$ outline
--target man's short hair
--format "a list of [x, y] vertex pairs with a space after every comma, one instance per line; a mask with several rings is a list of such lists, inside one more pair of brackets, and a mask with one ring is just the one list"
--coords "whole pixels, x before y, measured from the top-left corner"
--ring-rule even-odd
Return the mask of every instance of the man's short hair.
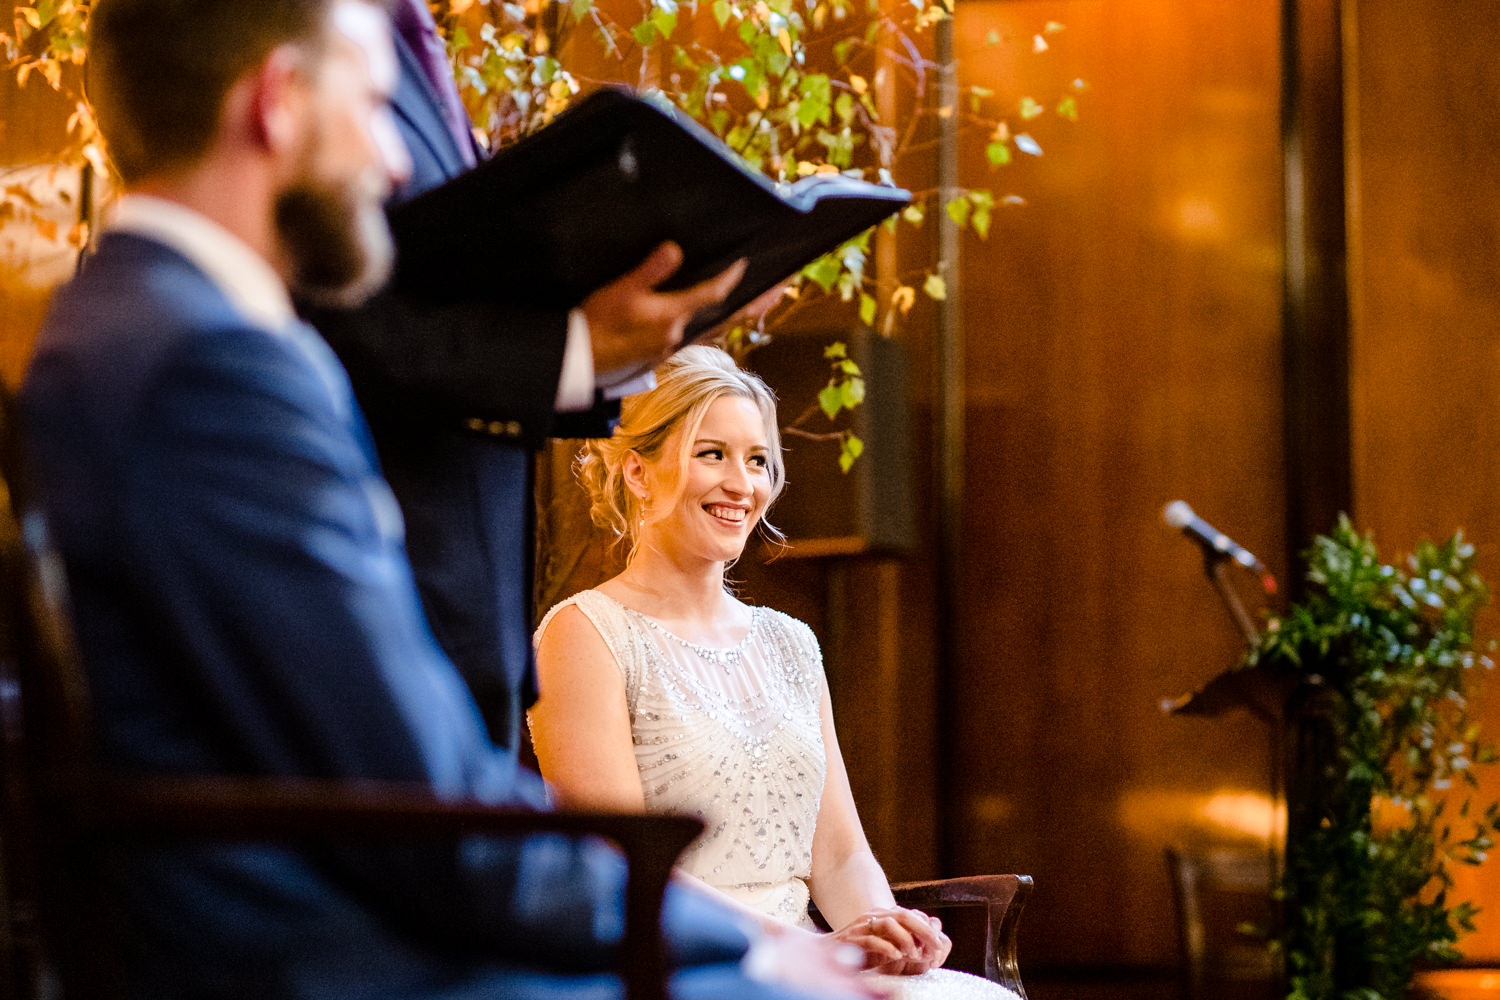
[[294, 43], [320, 44], [326, 37], [329, 13], [336, 0], [97, 0], [91, 13], [86, 87], [111, 160], [127, 185], [157, 172], [190, 165], [205, 152], [216, 131], [227, 94], [233, 83], [280, 45]]

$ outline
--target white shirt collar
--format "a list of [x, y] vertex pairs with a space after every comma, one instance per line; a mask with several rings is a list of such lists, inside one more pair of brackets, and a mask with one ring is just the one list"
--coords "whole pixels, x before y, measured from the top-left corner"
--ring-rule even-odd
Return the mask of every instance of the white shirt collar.
[[282, 331], [295, 321], [295, 313], [284, 282], [268, 262], [234, 234], [203, 215], [176, 202], [140, 194], [127, 194], [118, 201], [108, 228], [112, 231], [130, 232], [165, 244], [185, 256], [218, 286], [247, 320], [271, 330]]

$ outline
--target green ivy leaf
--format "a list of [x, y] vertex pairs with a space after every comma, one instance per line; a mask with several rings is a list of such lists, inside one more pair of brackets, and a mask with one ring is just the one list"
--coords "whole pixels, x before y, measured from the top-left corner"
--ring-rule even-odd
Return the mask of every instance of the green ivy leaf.
[[713, 7], [713, 14], [717, 23], [718, 27], [722, 29], [732, 15], [734, 9], [729, 0], [715, 0]]
[[847, 126], [854, 117], [854, 98], [850, 93], [844, 92], [834, 101], [834, 110], [839, 120]]
[[669, 38], [675, 29], [677, 22], [677, 15], [675, 10], [670, 10], [663, 7], [655, 7], [650, 16], [652, 25], [659, 31], [662, 38]]
[[873, 326], [877, 317], [878, 304], [876, 299], [867, 293], [860, 293], [859, 315], [860, 321], [867, 326]]
[[1070, 95], [1061, 99], [1058, 104], [1056, 110], [1057, 115], [1075, 123], [1078, 119], [1078, 110], [1076, 98]]
[[654, 23], [648, 20], [638, 23], [631, 31], [632, 36], [637, 43], [644, 47], [648, 47], [655, 43], [658, 30]]
[[928, 276], [923, 285], [924, 292], [932, 299], [940, 301], [945, 300], [947, 292], [945, 280], [941, 276], [934, 274]]
[[852, 410], [863, 401], [865, 394], [865, 383], [863, 379], [858, 377], [851, 377], [841, 384], [840, 390], [842, 403], [844, 407]]
[[571, 7], [571, 14], [577, 20], [581, 20], [592, 8], [593, 4], [593, 0], [572, 0]]
[[1002, 142], [991, 142], [986, 147], [986, 157], [992, 167], [1002, 166], [1010, 163], [1012, 159], [1012, 154], [1009, 146]]
[[856, 435], [851, 432], [843, 438], [839, 460], [841, 471], [847, 474], [855, 462], [863, 452], [864, 448], [863, 441]]
[[845, 358], [847, 357], [847, 348], [845, 343], [841, 341], [836, 341], [825, 347], [823, 354], [824, 359], [831, 360]]
[[977, 207], [970, 218], [970, 228], [982, 239], [987, 239], [991, 222], [991, 210], [987, 207]]
[[1019, 113], [1022, 120], [1028, 121], [1036, 118], [1043, 114], [1045, 109], [1035, 100], [1032, 97], [1028, 96], [1021, 99], [1019, 106]]
[[800, 96], [797, 106], [797, 119], [803, 128], [808, 128], [817, 123], [828, 124], [830, 120], [831, 104], [831, 86], [829, 77], [821, 74], [810, 74], [802, 78], [797, 87], [797, 92]]
[[834, 419], [843, 405], [843, 396], [839, 386], [831, 384], [824, 387], [818, 394], [818, 403], [823, 412], [830, 420]]
[[946, 213], [953, 222], [962, 228], [967, 223], [972, 206], [967, 195], [962, 195], [948, 202], [946, 206]]
[[837, 258], [831, 255], [825, 255], [802, 269], [801, 273], [810, 280], [817, 284], [824, 292], [830, 292], [842, 270], [842, 264]]

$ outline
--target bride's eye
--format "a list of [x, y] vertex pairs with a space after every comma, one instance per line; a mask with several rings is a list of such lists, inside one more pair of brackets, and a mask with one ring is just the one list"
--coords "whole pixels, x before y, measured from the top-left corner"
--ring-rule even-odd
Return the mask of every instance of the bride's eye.
[[715, 448], [709, 448], [699, 452], [695, 457], [702, 459], [710, 458], [717, 460], [722, 459], [723, 455], [722, 450]]
[[769, 464], [768, 457], [765, 455], [758, 454], [750, 457], [749, 461], [754, 465], [761, 469], [767, 468]]

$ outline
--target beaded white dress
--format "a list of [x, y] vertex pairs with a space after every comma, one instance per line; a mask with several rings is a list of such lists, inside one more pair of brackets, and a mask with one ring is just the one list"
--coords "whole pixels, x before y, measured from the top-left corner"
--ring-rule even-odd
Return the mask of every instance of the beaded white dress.
[[[760, 912], [790, 924], [814, 928], [808, 912], [813, 836], [827, 766], [819, 709], [824, 685], [821, 651], [812, 632], [803, 622], [768, 607], [752, 607], [752, 625], [743, 640], [732, 648], [708, 648], [680, 638], [643, 613], [630, 609], [599, 591], [588, 590], [567, 599], [549, 611], [536, 631], [538, 640], [558, 610], [573, 604], [589, 619], [609, 647], [623, 676], [636, 756], [647, 812], [694, 815], [705, 822], [704, 832], [679, 860], [682, 869]], [[985, 979], [941, 969], [916, 977], [888, 977], [899, 984], [901, 1000], [980, 1000], [1015, 1000], [1016, 994]]]

